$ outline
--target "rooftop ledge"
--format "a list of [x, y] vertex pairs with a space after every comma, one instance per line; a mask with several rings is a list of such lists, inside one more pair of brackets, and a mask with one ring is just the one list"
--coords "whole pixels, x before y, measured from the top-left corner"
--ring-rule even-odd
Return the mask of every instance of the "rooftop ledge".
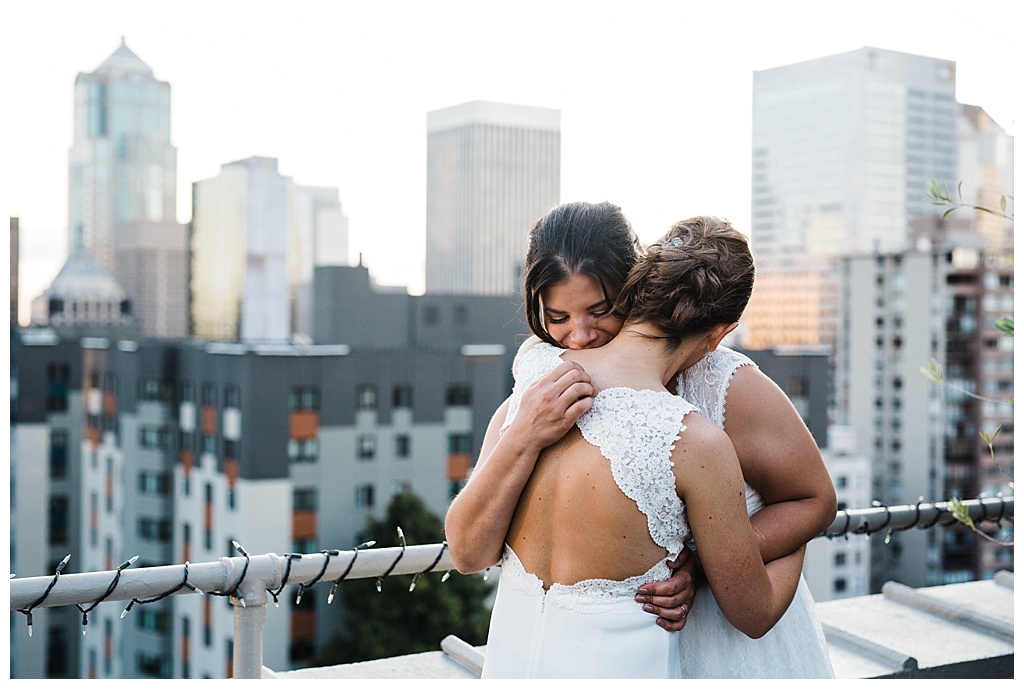
[[[818, 616], [823, 626], [836, 678], [993, 679], [1014, 677], [1013, 592], [1013, 572], [1001, 571], [991, 580], [914, 589], [895, 582], [886, 583], [881, 594], [817, 603]], [[469, 679], [478, 678], [486, 647], [473, 647], [451, 635], [441, 642], [441, 649], [436, 651], [343, 665], [277, 672], [264, 668], [264, 679]]]

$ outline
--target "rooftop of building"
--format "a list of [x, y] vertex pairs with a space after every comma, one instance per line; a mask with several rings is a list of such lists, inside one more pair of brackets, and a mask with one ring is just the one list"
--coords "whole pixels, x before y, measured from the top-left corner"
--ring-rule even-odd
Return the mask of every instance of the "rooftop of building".
[[[823, 626], [836, 679], [888, 678], [913, 679], [993, 679], [1014, 677], [1014, 597], [1012, 572], [999, 572], [994, 579], [914, 589], [890, 581], [880, 594], [817, 603], [817, 614]], [[342, 665], [278, 672], [264, 668], [264, 677], [278, 679], [471, 679], [479, 676], [486, 647], [473, 647], [455, 637], [447, 637], [436, 651]]]

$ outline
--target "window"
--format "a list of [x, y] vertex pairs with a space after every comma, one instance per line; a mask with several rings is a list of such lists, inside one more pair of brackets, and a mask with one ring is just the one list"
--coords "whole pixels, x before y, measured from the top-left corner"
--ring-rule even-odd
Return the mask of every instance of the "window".
[[439, 314], [437, 306], [432, 304], [430, 305], [426, 305], [423, 310], [423, 319], [425, 324], [432, 326], [437, 324], [439, 319]]
[[357, 456], [361, 459], [371, 459], [375, 456], [376, 448], [376, 436], [368, 434], [363, 434], [358, 437], [357, 444]]
[[464, 304], [455, 304], [453, 313], [455, 325], [465, 325], [468, 321], [468, 307]]
[[167, 518], [141, 517], [138, 522], [138, 535], [143, 540], [167, 542], [170, 538], [170, 523]]
[[375, 386], [369, 385], [360, 385], [357, 389], [357, 409], [377, 409], [377, 390]]
[[370, 509], [374, 507], [374, 486], [371, 484], [364, 484], [356, 487], [356, 506], [361, 508]]
[[472, 436], [469, 434], [450, 434], [448, 437], [448, 454], [469, 454], [472, 449]]
[[408, 385], [398, 385], [393, 388], [392, 405], [395, 408], [412, 408], [412, 387]]
[[319, 455], [319, 442], [317, 439], [297, 440], [291, 439], [288, 443], [288, 457], [291, 462], [317, 462]]
[[295, 411], [318, 411], [320, 407], [320, 397], [319, 388], [315, 386], [298, 386], [291, 389], [289, 396], [289, 409]]
[[68, 536], [69, 508], [69, 499], [65, 496], [55, 495], [50, 497], [48, 505], [48, 537], [50, 545], [63, 545], [67, 543]]
[[144, 471], [139, 473], [139, 492], [145, 495], [168, 495], [170, 492], [170, 475], [165, 472], [148, 472]]
[[833, 589], [835, 593], [841, 593], [845, 591], [847, 587], [847, 582], [845, 578], [836, 578], [833, 583]]
[[46, 407], [47, 411], [66, 411], [70, 372], [69, 365], [62, 363], [52, 363], [47, 365], [46, 371], [47, 379], [47, 398]]
[[139, 382], [139, 400], [146, 401], [171, 402], [173, 389], [169, 382], [157, 379], [141, 379]]
[[834, 561], [835, 566], [845, 566], [847, 557], [845, 553], [840, 552], [835, 554]]
[[451, 406], [469, 406], [471, 402], [471, 390], [469, 386], [464, 384], [453, 384], [448, 387], [446, 394], [446, 405]]
[[139, 443], [141, 447], [148, 449], [156, 449], [165, 450], [170, 447], [171, 437], [171, 430], [167, 427], [158, 427], [142, 426], [139, 432]]
[[315, 488], [302, 488], [293, 490], [293, 500], [292, 511], [317, 510], [317, 492]]
[[409, 458], [411, 446], [410, 436], [402, 434], [395, 436], [395, 455], [399, 458]]
[[229, 408], [234, 408], [236, 409], [240, 407], [240, 394], [237, 386], [233, 385], [227, 385], [225, 388], [225, 406]]
[[217, 387], [212, 383], [203, 383], [201, 390], [201, 406], [216, 406], [217, 402]]
[[62, 478], [66, 476], [68, 465], [68, 434], [66, 429], [52, 429], [50, 433], [50, 460], [49, 465], [51, 478]]

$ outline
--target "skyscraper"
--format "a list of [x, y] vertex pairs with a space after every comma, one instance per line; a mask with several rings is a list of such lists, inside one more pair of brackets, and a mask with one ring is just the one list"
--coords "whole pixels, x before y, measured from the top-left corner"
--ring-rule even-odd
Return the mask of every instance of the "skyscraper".
[[836, 261], [840, 255], [906, 249], [912, 218], [938, 214], [926, 196], [927, 184], [933, 179], [956, 187], [958, 106], [955, 101], [955, 62], [867, 47], [858, 50], [754, 73], [753, 90], [752, 247], [758, 262], [758, 278], [746, 321], [746, 344], [754, 349], [782, 345], [833, 344], [839, 306]]
[[481, 101], [475, 101], [428, 113], [428, 155], [425, 286], [427, 293], [511, 294], [519, 289], [529, 229], [538, 218], [560, 202], [560, 114], [557, 110]]
[[155, 78], [152, 70], [122, 40], [120, 47], [93, 72], [79, 74], [75, 83], [74, 141], [69, 153], [69, 252], [79, 243], [86, 247], [99, 263], [132, 296], [143, 331], [148, 335], [170, 337], [186, 335], [186, 228], [175, 220], [176, 194], [176, 151], [170, 142], [170, 85]]
[[288, 275], [288, 178], [279, 175], [275, 158], [255, 157], [223, 165], [219, 176], [193, 183], [193, 212], [191, 236], [191, 333], [206, 340], [237, 341], [288, 341], [291, 330], [290, 291]]

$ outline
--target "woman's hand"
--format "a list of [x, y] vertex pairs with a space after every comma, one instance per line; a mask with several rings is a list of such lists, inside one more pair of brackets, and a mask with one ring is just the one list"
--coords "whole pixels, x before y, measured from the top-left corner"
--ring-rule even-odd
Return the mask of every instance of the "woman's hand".
[[594, 389], [589, 376], [580, 364], [570, 361], [565, 361], [528, 387], [523, 393], [518, 411], [506, 434], [522, 434], [539, 452], [560, 440], [575, 423], [593, 404]]
[[669, 631], [681, 631], [685, 625], [687, 618], [692, 609], [697, 588], [703, 580], [703, 572], [696, 553], [687, 548], [673, 561], [668, 563], [673, 572], [672, 576], [664, 581], [645, 584], [639, 588], [635, 600], [642, 605], [645, 612], [657, 615], [656, 624]]

